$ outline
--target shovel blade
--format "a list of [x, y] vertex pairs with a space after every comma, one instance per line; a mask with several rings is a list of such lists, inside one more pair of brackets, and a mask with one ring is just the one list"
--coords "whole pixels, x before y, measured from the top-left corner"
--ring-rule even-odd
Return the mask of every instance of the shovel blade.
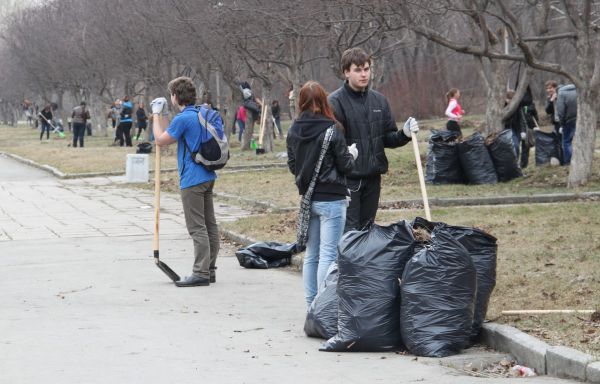
[[180, 280], [180, 276], [169, 267], [168, 265], [161, 261], [157, 258], [155, 258], [155, 262], [158, 268], [164, 272], [173, 282], [179, 281]]

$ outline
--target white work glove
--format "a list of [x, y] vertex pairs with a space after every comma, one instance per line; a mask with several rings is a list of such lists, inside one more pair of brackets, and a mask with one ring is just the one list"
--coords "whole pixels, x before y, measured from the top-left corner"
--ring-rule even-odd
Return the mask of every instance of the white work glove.
[[532, 129], [535, 131], [540, 131], [540, 128], [537, 126]]
[[521, 131], [520, 136], [522, 141], [525, 141], [526, 139], [526, 133], [522, 132]]
[[563, 134], [563, 127], [560, 127], [559, 130], [559, 134]]
[[403, 128], [403, 132], [406, 137], [411, 137], [411, 133], [418, 133], [419, 129], [418, 124], [415, 118], [411, 117], [410, 116], [404, 124]]
[[348, 150], [349, 152], [352, 156], [354, 160], [356, 160], [358, 156], [358, 150], [356, 146], [356, 143], [355, 143], [350, 146], [348, 146]]
[[168, 112], [166, 108], [166, 104], [167, 102], [166, 98], [162, 97], [158, 97], [160, 98], [156, 98], [150, 103], [152, 111], [152, 114], [162, 114], [166, 115]]

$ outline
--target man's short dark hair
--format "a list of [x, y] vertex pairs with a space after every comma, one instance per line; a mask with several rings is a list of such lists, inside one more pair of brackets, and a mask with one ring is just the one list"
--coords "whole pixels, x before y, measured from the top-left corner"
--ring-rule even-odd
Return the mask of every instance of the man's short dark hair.
[[174, 79], [169, 82], [168, 86], [168, 90], [171, 95], [175, 95], [179, 104], [185, 106], [194, 105], [196, 100], [196, 89], [194, 84], [192, 80], [188, 77], [183, 76]]
[[82, 106], [86, 106], [86, 102], [85, 101], [81, 101], [80, 104]]
[[342, 72], [348, 71], [353, 63], [358, 67], [363, 66], [367, 63], [371, 66], [371, 57], [361, 48], [356, 47], [348, 49], [342, 53], [340, 65]]

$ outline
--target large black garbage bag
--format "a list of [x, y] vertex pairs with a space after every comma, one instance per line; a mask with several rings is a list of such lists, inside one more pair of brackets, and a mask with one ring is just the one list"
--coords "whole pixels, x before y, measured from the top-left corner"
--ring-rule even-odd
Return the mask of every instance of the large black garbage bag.
[[413, 256], [407, 264], [402, 277], [401, 292], [401, 333], [403, 342], [410, 352], [418, 356], [443, 357], [456, 353], [469, 344], [477, 285], [475, 267], [468, 252], [453, 236], [444, 225], [438, 225], [433, 229], [431, 243]]
[[490, 298], [496, 283], [497, 249], [497, 239], [493, 236], [481, 230], [476, 228], [456, 226], [448, 226], [448, 230], [454, 238], [467, 249], [476, 269], [477, 281], [477, 291], [470, 340], [475, 341], [478, 337], [485, 319]]
[[332, 337], [337, 333], [338, 313], [338, 306], [337, 285], [339, 273], [337, 263], [333, 263], [329, 268], [325, 279], [319, 287], [318, 292], [308, 310], [304, 330], [307, 336], [328, 339]]
[[484, 139], [480, 133], [476, 132], [458, 145], [459, 158], [461, 166], [467, 182], [470, 184], [495, 184], [498, 180], [493, 162], [485, 145]]
[[396, 351], [401, 345], [399, 322], [399, 278], [408, 259], [412, 256], [415, 243], [411, 226], [408, 222], [401, 221], [386, 227], [374, 225], [368, 230], [347, 232], [338, 243], [338, 260], [339, 276], [337, 288], [338, 298], [338, 325], [337, 334], [324, 343], [320, 350], [325, 351]]
[[464, 183], [464, 177], [459, 158], [457, 143], [458, 133], [450, 131], [440, 131], [432, 130], [429, 142], [426, 166], [426, 182], [434, 184], [457, 184]]
[[237, 251], [236, 254], [240, 266], [247, 268], [258, 269], [263, 269], [288, 266], [291, 263], [291, 259], [296, 250], [296, 243], [291, 244], [274, 242], [258, 242]]
[[416, 217], [413, 221], [413, 228], [417, 229], [422, 228], [430, 232], [438, 225], [445, 225], [451, 236], [467, 249], [476, 269], [477, 277], [477, 290], [471, 334], [471, 340], [475, 342], [480, 332], [485, 319], [490, 298], [496, 283], [497, 249], [497, 238], [486, 232], [476, 228], [461, 226], [452, 226], [437, 222], [432, 222], [420, 217]]
[[503, 182], [511, 180], [518, 177], [522, 177], [522, 172], [518, 164], [516, 153], [515, 154], [512, 138], [512, 131], [509, 129], [503, 131], [494, 138], [491, 141], [488, 145], [488, 149], [494, 165], [498, 179], [498, 181]]
[[555, 133], [548, 133], [541, 131], [536, 131], [535, 134], [535, 160], [536, 166], [544, 165], [549, 163], [552, 157], [559, 159], [559, 146], [558, 139]]

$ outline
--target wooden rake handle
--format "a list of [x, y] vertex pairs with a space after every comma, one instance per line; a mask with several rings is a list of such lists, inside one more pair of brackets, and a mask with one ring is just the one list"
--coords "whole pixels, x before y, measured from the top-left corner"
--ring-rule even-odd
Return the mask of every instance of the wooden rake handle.
[[155, 180], [155, 189], [154, 212], [154, 232], [153, 247], [156, 255], [159, 249], [159, 229], [160, 207], [160, 162], [161, 148], [157, 145], [155, 145], [155, 170], [154, 174]]
[[411, 138], [413, 145], [417, 167], [420, 185], [423, 201], [425, 212], [426, 219], [431, 222], [431, 217], [426, 188], [423, 173], [421, 161], [419, 148], [416, 134], [413, 132], [411, 132]]

